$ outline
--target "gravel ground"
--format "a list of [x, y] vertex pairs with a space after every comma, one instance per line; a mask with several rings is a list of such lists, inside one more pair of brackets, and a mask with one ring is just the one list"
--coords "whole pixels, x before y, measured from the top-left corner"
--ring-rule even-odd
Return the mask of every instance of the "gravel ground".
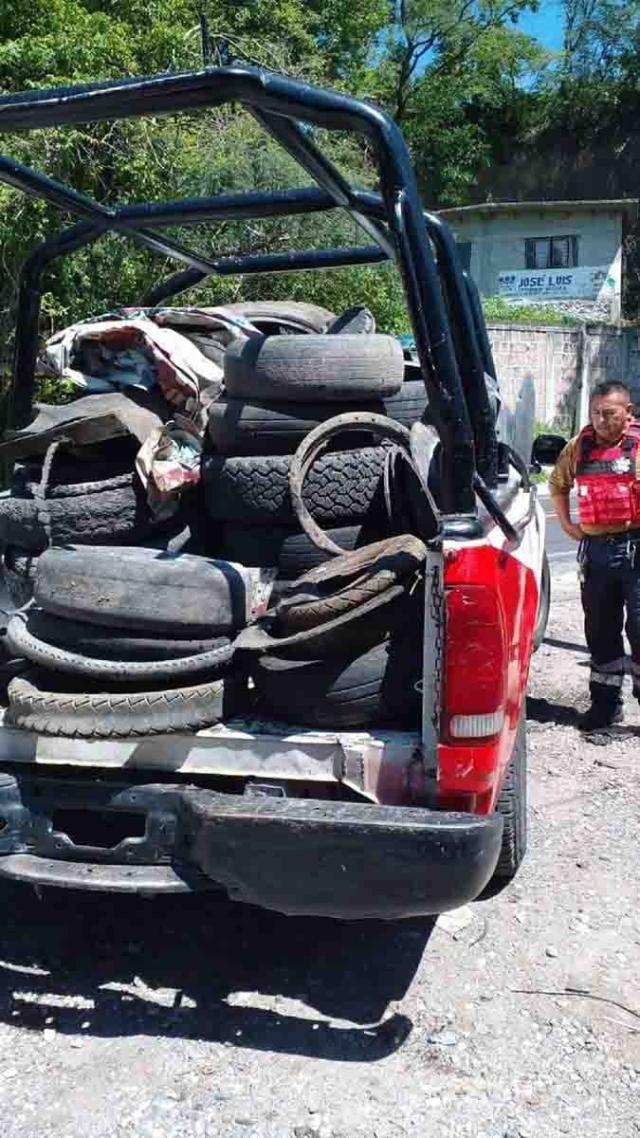
[[5, 918], [0, 935], [0, 1092], [4, 1138], [221, 1138], [399, 1138], [437, 1133], [438, 1138], [547, 1138], [580, 1134], [580, 1138], [621, 1138], [640, 1134], [640, 916], [638, 879], [639, 751], [640, 717], [629, 696], [628, 722], [605, 747], [583, 742], [574, 725], [576, 711], [584, 708], [587, 678], [575, 586], [562, 586], [556, 591], [547, 641], [534, 660], [530, 689], [530, 851], [517, 881], [499, 897], [433, 921], [354, 925], [314, 920], [292, 920], [207, 897], [151, 901], [49, 893], [40, 901], [27, 889], [1, 889]]

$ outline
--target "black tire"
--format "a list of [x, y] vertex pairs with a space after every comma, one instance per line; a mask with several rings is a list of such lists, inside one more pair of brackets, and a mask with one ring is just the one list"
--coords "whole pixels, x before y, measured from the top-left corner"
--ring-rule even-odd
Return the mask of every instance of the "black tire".
[[[39, 555], [19, 546], [8, 546], [2, 555], [2, 577], [6, 585], [9, 596], [15, 606], [20, 607], [32, 599], [39, 560]], [[201, 535], [194, 537], [189, 526], [185, 526], [181, 531], [173, 535], [170, 530], [160, 535], [154, 540], [150, 538], [144, 542], [146, 547], [174, 553], [180, 552], [203, 553]], [[128, 649], [123, 649], [122, 654], [119, 650], [114, 654], [126, 660]], [[193, 648], [188, 651], [177, 651], [175, 655], [186, 655], [197, 649]], [[181, 643], [190, 645], [197, 642], [189, 640]], [[175, 643], [166, 640], [167, 645]]]
[[[51, 536], [54, 544], [63, 545], [77, 543], [91, 545], [115, 545], [129, 542], [133, 544], [145, 538], [152, 530], [152, 518], [146, 502], [146, 495], [137, 474], [132, 473], [118, 478], [118, 486], [104, 489], [104, 483], [82, 484], [82, 492], [77, 486], [63, 494], [60, 486], [47, 498], [46, 509], [51, 521]], [[0, 501], [0, 542], [5, 545], [15, 545], [36, 553], [41, 551], [49, 544], [43, 516], [37, 501], [31, 497], [1, 496]]]
[[278, 655], [261, 656], [250, 665], [260, 705], [271, 718], [277, 717], [294, 724], [332, 729], [362, 727], [372, 724], [409, 728], [418, 726], [420, 716], [420, 698], [414, 687], [422, 674], [422, 641], [416, 629], [415, 644], [406, 638], [387, 641], [354, 658], [336, 657], [317, 660], [297, 660]]
[[31, 608], [27, 616], [27, 628], [39, 639], [55, 647], [72, 649], [85, 656], [98, 658], [131, 661], [153, 661], [163, 659], [170, 660], [210, 652], [230, 645], [230, 640], [225, 637], [192, 639], [184, 638], [176, 639], [160, 635], [137, 636], [119, 627], [102, 627], [84, 622], [57, 617], [37, 608]]
[[[288, 581], [298, 577], [319, 565], [332, 560], [333, 555], [317, 548], [303, 531], [291, 527], [246, 525], [227, 523], [222, 527], [221, 544], [221, 556], [247, 566], [277, 567], [278, 577]], [[380, 532], [383, 526], [370, 526], [366, 524], [341, 527], [327, 531], [329, 535], [344, 549], [348, 551], [367, 544], [371, 540], [377, 540], [386, 535]]]
[[546, 551], [543, 556], [539, 601], [535, 627], [533, 638], [533, 652], [537, 651], [540, 647], [544, 639], [546, 632], [550, 610], [551, 596], [551, 591], [550, 568]]
[[[297, 525], [288, 486], [291, 456], [260, 456], [229, 458], [208, 455], [204, 458], [202, 466], [205, 503], [209, 516], [215, 520], [269, 524]], [[384, 502], [379, 491], [386, 453], [385, 448], [377, 447], [327, 454], [317, 461], [305, 484], [304, 502], [315, 517], [335, 525], [362, 519], [366, 516], [384, 517]]]
[[50, 674], [34, 670], [13, 679], [8, 687], [9, 705], [4, 722], [38, 734], [78, 738], [121, 738], [197, 731], [231, 717], [240, 711], [246, 698], [246, 683], [242, 674], [230, 674], [226, 678], [211, 680], [190, 686], [140, 692], [112, 692], [51, 688], [55, 682]]
[[[130, 474], [134, 469], [136, 456], [139, 445], [135, 439], [114, 439], [93, 446], [76, 448], [71, 451], [61, 448], [57, 450], [51, 465], [49, 481], [49, 495], [59, 486], [101, 482], [110, 483], [119, 476]], [[13, 477], [14, 492], [40, 481], [44, 456], [23, 459], [15, 464]]]
[[366, 306], [357, 305], [350, 308], [330, 321], [326, 329], [326, 334], [330, 335], [345, 334], [375, 334], [376, 326], [374, 316]]
[[217, 453], [221, 455], [271, 455], [292, 453], [308, 432], [335, 415], [348, 411], [368, 411], [386, 416], [408, 427], [424, 414], [427, 404], [426, 390], [421, 380], [403, 383], [397, 394], [381, 400], [346, 404], [331, 402], [305, 404], [286, 402], [281, 403], [251, 402], [231, 397], [214, 402], [209, 411], [208, 433]]
[[219, 673], [228, 667], [234, 651], [229, 640], [225, 645], [206, 652], [179, 658], [136, 661], [90, 657], [77, 652], [54, 646], [36, 636], [28, 627], [28, 614], [21, 612], [14, 615], [7, 626], [6, 635], [7, 644], [17, 657], [23, 657], [35, 664], [53, 672], [61, 672], [107, 682], [122, 683], [179, 683], [190, 682], [187, 678], [196, 675]]
[[526, 853], [527, 841], [527, 766], [526, 717], [524, 707], [519, 722], [512, 752], [495, 809], [503, 818], [503, 832], [500, 856], [493, 876], [479, 897], [480, 900], [486, 900], [499, 894], [515, 877]]
[[427, 417], [427, 410], [428, 402], [426, 390], [422, 380], [407, 379], [396, 395], [386, 398], [382, 402], [382, 413], [388, 417], [405, 426], [409, 427], [422, 418]]
[[282, 328], [289, 333], [323, 333], [336, 317], [332, 312], [318, 305], [292, 301], [243, 301], [222, 306], [224, 311], [233, 316], [243, 316], [265, 334], [270, 335]]
[[[331, 541], [318, 523], [321, 518], [321, 511], [317, 510], [315, 518], [308, 506], [309, 488], [312, 478], [327, 481], [320, 473], [320, 463], [327, 463], [334, 454], [317, 461], [333, 440], [349, 433], [365, 431], [373, 432], [387, 444], [390, 442], [410, 453], [411, 434], [409, 430], [383, 416], [360, 412], [338, 415], [319, 426], [305, 438], [291, 458], [289, 472], [289, 487], [291, 507], [299, 524], [318, 547], [339, 555], [345, 551]], [[382, 455], [382, 471], [376, 487], [378, 494], [377, 513], [388, 520], [384, 489], [384, 479], [389, 451], [386, 445], [378, 449], [378, 456]], [[352, 493], [363, 473], [363, 467], [359, 467], [350, 480], [348, 488]], [[362, 457], [367, 454], [366, 449], [355, 453]]]
[[224, 362], [225, 385], [229, 394], [238, 397], [262, 400], [287, 400], [297, 402], [317, 402], [325, 399], [342, 402], [391, 396], [400, 390], [404, 373], [404, 359], [400, 343], [394, 337], [381, 335], [345, 335], [331, 336], [311, 334], [304, 336], [269, 337], [260, 341], [254, 339], [233, 343], [226, 352]]
[[[268, 654], [285, 655], [288, 659], [308, 661], [329, 658], [352, 658], [385, 641], [390, 641], [401, 635], [409, 644], [422, 635], [424, 607], [424, 589], [422, 584], [415, 590], [412, 582], [404, 582], [385, 590], [354, 609], [322, 624], [287, 636], [278, 635], [273, 609], [265, 619], [242, 630], [234, 642], [237, 651], [248, 651], [259, 656]], [[274, 607], [280, 592], [276, 581], [276, 593], [273, 599]]]
[[182, 638], [225, 634], [246, 624], [246, 598], [243, 577], [226, 563], [190, 554], [168, 554], [153, 549], [126, 547], [89, 549], [82, 546], [49, 549], [40, 557], [34, 592], [35, 600], [46, 612], [99, 625], [114, 625], [140, 632], [175, 633]]
[[[65, 478], [50, 477], [45, 496], [47, 500], [70, 499], [90, 496], [125, 488], [131, 484], [133, 473], [131, 466], [127, 471], [92, 480], [78, 480], [78, 473], [83, 470], [81, 466], [73, 472], [67, 468]], [[34, 499], [37, 495], [39, 479], [31, 476], [38, 471], [32, 464], [18, 464], [14, 467], [12, 497]]]
[[422, 541], [409, 535], [403, 535], [366, 546], [357, 551], [348, 553], [312, 570], [289, 585], [277, 606], [277, 629], [285, 636], [318, 626], [355, 610], [383, 592], [409, 577], [415, 578], [424, 563], [426, 551]]

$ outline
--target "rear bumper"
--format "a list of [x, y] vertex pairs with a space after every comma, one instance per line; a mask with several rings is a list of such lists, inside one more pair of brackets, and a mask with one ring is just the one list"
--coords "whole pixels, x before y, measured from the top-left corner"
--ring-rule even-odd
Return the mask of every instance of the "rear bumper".
[[[482, 816], [436, 812], [425, 809], [303, 799], [244, 796], [176, 785], [125, 785], [86, 780], [19, 775], [0, 775], [0, 877], [38, 884], [152, 894], [222, 887], [232, 898], [288, 914], [322, 915], [347, 919], [374, 917], [388, 919], [438, 913], [475, 899], [492, 876], [499, 853], [503, 820], [497, 815]], [[118, 841], [108, 848], [97, 840], [105, 821], [115, 823]], [[96, 845], [91, 837], [94, 818]]]

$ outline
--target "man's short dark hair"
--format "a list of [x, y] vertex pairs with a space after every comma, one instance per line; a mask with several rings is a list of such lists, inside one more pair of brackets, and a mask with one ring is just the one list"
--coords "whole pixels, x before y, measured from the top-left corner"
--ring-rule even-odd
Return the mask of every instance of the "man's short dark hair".
[[629, 387], [624, 383], [616, 381], [605, 381], [598, 384], [592, 391], [590, 397], [590, 403], [594, 398], [606, 396], [610, 394], [619, 393], [627, 397], [628, 402], [631, 402], [631, 393]]

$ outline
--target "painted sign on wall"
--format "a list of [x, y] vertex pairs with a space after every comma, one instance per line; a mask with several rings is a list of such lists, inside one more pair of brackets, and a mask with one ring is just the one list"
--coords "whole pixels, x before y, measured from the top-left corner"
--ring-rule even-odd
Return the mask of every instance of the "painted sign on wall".
[[562, 299], [612, 300], [616, 291], [616, 281], [608, 267], [584, 267], [569, 269], [525, 270], [510, 270], [499, 273], [499, 294], [512, 299], [535, 300]]

